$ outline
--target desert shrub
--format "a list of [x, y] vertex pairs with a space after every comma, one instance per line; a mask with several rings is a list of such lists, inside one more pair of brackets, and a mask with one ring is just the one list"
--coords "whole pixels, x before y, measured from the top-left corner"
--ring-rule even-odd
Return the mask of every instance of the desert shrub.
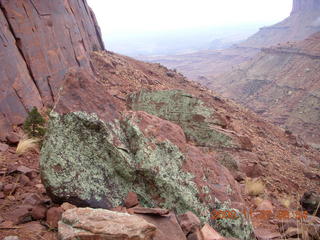
[[265, 187], [264, 183], [260, 180], [252, 179], [247, 178], [249, 179], [246, 179], [245, 183], [247, 194], [251, 196], [258, 196], [264, 193]]
[[38, 111], [36, 107], [33, 107], [31, 111], [27, 113], [29, 114], [28, 115], [24, 123], [23, 128], [30, 138], [37, 137], [37, 138], [41, 138], [44, 136], [45, 132], [45, 125], [46, 121]]

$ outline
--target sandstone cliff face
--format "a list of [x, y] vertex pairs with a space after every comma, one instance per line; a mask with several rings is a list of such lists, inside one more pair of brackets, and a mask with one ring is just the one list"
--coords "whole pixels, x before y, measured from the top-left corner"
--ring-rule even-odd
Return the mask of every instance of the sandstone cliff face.
[[31, 106], [39, 107], [52, 104], [57, 96], [58, 90], [68, 69], [73, 67], [77, 68], [81, 67], [91, 71], [89, 57], [91, 51], [104, 49], [99, 29], [93, 13], [84, 0], [70, 0], [66, 1], [60, 0], [51, 1], [29, 0], [0, 0], [0, 7], [0, 79], [0, 139], [4, 140], [13, 125], [21, 124]]
[[290, 16], [281, 22], [269, 27], [264, 27], [260, 29], [260, 31], [249, 38], [244, 42], [239, 45], [242, 47], [252, 47], [256, 48], [267, 47], [280, 43], [284, 43], [288, 41], [292, 42], [295, 41], [300, 41], [311, 35], [316, 32], [320, 31], [320, 0], [293, 0], [293, 8]]
[[320, 32], [297, 44], [287, 44], [276, 47], [263, 49], [262, 53], [251, 61], [241, 66], [237, 69], [221, 77], [220, 80], [209, 86], [219, 91], [226, 96], [234, 99], [244, 104], [250, 108], [268, 118], [275, 123], [287, 128], [293, 132], [300, 135], [311, 143], [320, 144], [320, 80], [319, 76], [320, 66]]

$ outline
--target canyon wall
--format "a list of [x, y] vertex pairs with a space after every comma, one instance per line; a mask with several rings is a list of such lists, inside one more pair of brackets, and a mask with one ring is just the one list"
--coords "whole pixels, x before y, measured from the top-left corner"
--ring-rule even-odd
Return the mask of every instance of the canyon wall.
[[320, 144], [320, 83], [319, 70], [320, 72], [320, 33], [317, 33], [303, 41], [295, 44], [285, 44], [275, 47], [262, 49], [262, 53], [260, 54], [251, 61], [240, 66], [235, 70], [221, 76], [219, 80], [210, 86], [218, 91], [227, 97], [230, 97], [241, 103], [275, 123], [282, 126], [295, 133], [300, 135], [310, 143], [317, 145]]
[[271, 26], [262, 28], [255, 34], [249, 38], [239, 46], [243, 47], [249, 47], [258, 48], [271, 46], [280, 43], [299, 41], [304, 39], [314, 33], [320, 31], [320, 0], [293, 0], [293, 7], [290, 16], [279, 23]]
[[0, 0], [0, 106], [0, 139], [4, 140], [5, 136], [11, 131], [12, 125], [17, 125], [23, 122], [29, 109], [34, 106], [38, 107], [52, 105], [66, 73], [71, 68], [84, 68], [91, 72], [89, 53], [95, 50], [102, 50], [104, 47], [99, 28], [94, 15], [85, 0], [57, 0], [53, 1], [45, 0]]

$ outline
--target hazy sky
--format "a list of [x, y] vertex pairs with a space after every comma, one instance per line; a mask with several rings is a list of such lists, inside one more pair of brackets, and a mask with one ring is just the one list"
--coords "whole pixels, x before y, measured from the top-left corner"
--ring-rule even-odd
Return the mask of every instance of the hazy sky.
[[93, 9], [96, 14], [104, 36], [114, 34], [151, 31], [161, 31], [190, 28], [195, 28], [211, 26], [240, 25], [250, 23], [273, 24], [289, 16], [292, 5], [292, 0], [87, 0], [89, 4]]

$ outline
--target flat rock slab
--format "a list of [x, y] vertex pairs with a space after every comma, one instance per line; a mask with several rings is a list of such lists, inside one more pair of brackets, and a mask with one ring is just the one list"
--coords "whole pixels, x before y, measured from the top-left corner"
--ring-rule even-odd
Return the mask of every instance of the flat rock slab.
[[58, 231], [60, 240], [84, 240], [88, 239], [97, 240], [152, 240], [157, 228], [153, 224], [149, 223], [140, 217], [123, 213], [114, 212], [102, 209], [80, 208], [73, 208], [75, 209], [70, 209], [63, 213], [61, 221], [59, 223]]
[[143, 214], [160, 215], [160, 216], [167, 215], [169, 212], [170, 211], [166, 209], [156, 208], [149, 208], [139, 207], [136, 207], [132, 208], [132, 211], [137, 214]]

